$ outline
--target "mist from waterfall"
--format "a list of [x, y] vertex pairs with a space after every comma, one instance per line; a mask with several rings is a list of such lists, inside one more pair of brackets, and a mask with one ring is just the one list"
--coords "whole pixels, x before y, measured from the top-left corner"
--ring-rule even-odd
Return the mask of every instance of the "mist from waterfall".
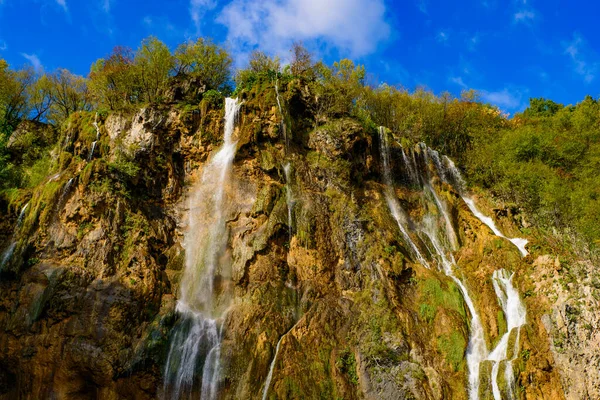
[[231, 301], [231, 263], [226, 253], [228, 234], [226, 223], [226, 211], [228, 207], [226, 192], [237, 144], [233, 139], [236, 118], [240, 107], [237, 99], [227, 98], [225, 102], [225, 128], [223, 144], [204, 167], [201, 178], [192, 188], [189, 195], [188, 224], [184, 240], [184, 246], [186, 253], [186, 262], [180, 285], [180, 296], [176, 309], [181, 317], [174, 329], [165, 370], [164, 397], [175, 399], [192, 397], [196, 392], [202, 400], [211, 400], [216, 398], [219, 386], [223, 321]]

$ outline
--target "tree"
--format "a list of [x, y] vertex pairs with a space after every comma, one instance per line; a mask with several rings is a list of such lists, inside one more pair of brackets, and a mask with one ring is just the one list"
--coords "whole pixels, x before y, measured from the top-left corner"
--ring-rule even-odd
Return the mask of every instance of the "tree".
[[47, 119], [58, 124], [68, 118], [72, 113], [85, 110], [88, 111], [91, 109], [91, 101], [87, 81], [84, 77], [76, 75], [65, 69], [59, 69], [49, 75], [44, 75], [39, 81], [40, 91], [47, 91], [50, 104]]
[[196, 42], [189, 42], [181, 44], [175, 52], [175, 71], [176, 75], [188, 75], [197, 79], [201, 82], [206, 85], [207, 89], [221, 90], [226, 86], [231, 74], [232, 59], [225, 49], [218, 46], [211, 41], [203, 38], [198, 38]]
[[312, 55], [310, 53], [302, 44], [298, 42], [294, 42], [291, 49], [292, 57], [290, 64], [290, 68], [291, 72], [294, 76], [304, 76], [308, 78], [314, 78]]
[[142, 41], [142, 43], [135, 55], [134, 61], [135, 67], [134, 71], [139, 77], [139, 82], [141, 86], [141, 96], [145, 102], [157, 102], [165, 89], [166, 89], [169, 76], [171, 71], [175, 65], [175, 61], [168, 47], [162, 42], [155, 37], [151, 36]]
[[254, 50], [250, 55], [249, 62], [249, 71], [256, 73], [266, 73], [273, 72], [277, 73], [280, 69], [280, 62], [279, 57], [276, 56], [271, 58], [267, 54], [263, 52], [258, 50]]
[[125, 47], [115, 47], [111, 55], [106, 59], [99, 59], [91, 66], [89, 86], [92, 97], [98, 105], [105, 106], [112, 110], [120, 109], [137, 102], [140, 101], [140, 87], [139, 76], [136, 74], [132, 50]]
[[564, 107], [562, 104], [556, 103], [554, 101], [542, 98], [530, 98], [530, 104], [528, 108], [524, 110], [523, 115], [526, 117], [542, 117], [551, 116], [555, 114]]
[[4, 60], [0, 58], [0, 132], [6, 135], [10, 134], [16, 127], [21, 120], [27, 117], [30, 109], [29, 98], [30, 87], [35, 83], [35, 73], [31, 67], [22, 69], [17, 71], [10, 69], [8, 63]]

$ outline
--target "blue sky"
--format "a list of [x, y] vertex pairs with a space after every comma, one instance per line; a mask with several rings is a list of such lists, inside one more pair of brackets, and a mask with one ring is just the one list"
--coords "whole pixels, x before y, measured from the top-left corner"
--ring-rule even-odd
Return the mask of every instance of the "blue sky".
[[59, 66], [86, 76], [93, 61], [108, 54], [116, 44], [137, 48], [142, 38], [153, 34], [172, 47], [186, 40], [208, 35], [229, 49], [235, 58], [237, 66], [243, 66], [250, 51], [257, 47], [268, 53], [280, 55], [285, 61], [292, 41], [299, 40], [326, 62], [348, 57], [365, 65], [372, 83], [383, 81], [412, 89], [421, 84], [437, 93], [448, 91], [458, 95], [463, 88], [473, 88], [480, 92], [483, 99], [509, 112], [521, 110], [527, 105], [529, 97], [546, 97], [565, 104], [577, 103], [587, 94], [600, 96], [600, 36], [597, 32], [600, 7], [595, 1], [465, 0], [458, 2], [431, 0], [390, 1], [386, 0], [203, 0], [137, 1], [115, 0], [0, 0], [0, 56], [14, 66], [30, 64], [41, 70], [52, 71]]

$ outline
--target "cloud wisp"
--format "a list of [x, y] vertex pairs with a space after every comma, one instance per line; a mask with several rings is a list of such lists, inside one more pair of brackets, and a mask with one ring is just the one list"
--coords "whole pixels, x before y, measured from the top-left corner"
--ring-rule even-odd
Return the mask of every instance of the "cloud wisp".
[[281, 55], [287, 52], [294, 40], [319, 43], [331, 46], [353, 57], [360, 57], [374, 52], [380, 43], [390, 36], [390, 27], [385, 20], [386, 9], [383, 0], [333, 0], [326, 2], [319, 0], [266, 0], [259, 2], [252, 0], [234, 0], [223, 8], [217, 20], [228, 29], [227, 37], [237, 51], [246, 52], [258, 46], [268, 52]]
[[537, 16], [536, 12], [531, 9], [524, 9], [519, 11], [514, 14], [513, 19], [515, 23], [528, 23], [534, 21], [537, 17]]
[[36, 72], [41, 73], [42, 73], [44, 69], [42, 64], [39, 58], [36, 54], [33, 54], [21, 53], [22, 56], [30, 62]]
[[63, 12], [68, 12], [68, 8], [67, 5], [66, 0], [56, 0], [56, 3], [65, 11]]
[[[599, 58], [588, 49], [586, 42], [580, 34], [574, 33], [572, 41], [564, 43], [565, 49], [564, 53], [570, 58], [573, 64], [575, 73], [583, 78], [584, 82], [591, 83], [595, 78], [598, 72], [600, 66], [597, 60]], [[596, 60], [590, 60], [590, 58], [595, 58]]]

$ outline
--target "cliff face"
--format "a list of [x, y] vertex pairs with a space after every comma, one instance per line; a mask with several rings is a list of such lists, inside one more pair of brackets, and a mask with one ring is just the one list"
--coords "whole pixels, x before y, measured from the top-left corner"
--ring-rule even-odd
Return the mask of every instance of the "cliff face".
[[[447, 274], [431, 242], [414, 233], [424, 220], [456, 234], [454, 274], [468, 289], [481, 322], [486, 348], [493, 349], [507, 331], [507, 322], [492, 281], [494, 271], [505, 269], [515, 272], [512, 281], [527, 309], [527, 323], [507, 335], [509, 346], [519, 352], [510, 356], [515, 385], [500, 377], [499, 390], [521, 399], [594, 397], [595, 378], [580, 381], [568, 371], [571, 364], [584, 365], [565, 357], [577, 348], [572, 320], [560, 320], [562, 309], [569, 287], [562, 291], [541, 275], [562, 277], [565, 269], [555, 268], [553, 246], [544, 244], [542, 233], [530, 230], [530, 255], [524, 258], [508, 240], [498, 237], [472, 213], [456, 187], [441, 176], [419, 145], [407, 153], [417, 158], [415, 175], [425, 177], [443, 207], [438, 209], [424, 194], [424, 185], [411, 182], [404, 149], [391, 139], [389, 164], [393, 188], [382, 177], [383, 164], [379, 134], [350, 118], [333, 119], [314, 129], [310, 93], [294, 80], [282, 91], [282, 111], [277, 108], [275, 89], [245, 93], [236, 126], [237, 152], [225, 194], [226, 245], [221, 255], [231, 267], [231, 277], [215, 284], [231, 288], [233, 302], [221, 321], [221, 362], [217, 385], [219, 398], [332, 398], [425, 399], [468, 398], [469, 381], [467, 359], [473, 315], [457, 282]], [[184, 239], [191, 229], [186, 220], [190, 193], [223, 136], [223, 110], [204, 103], [196, 108], [150, 106], [131, 115], [78, 114], [62, 130], [54, 155], [60, 171], [35, 189], [16, 193], [3, 207], [1, 226], [4, 254], [0, 282], [0, 398], [147, 399], [171, 395], [162, 380], [174, 328], [182, 316], [175, 309], [185, 263]], [[521, 235], [523, 216], [492, 205], [482, 195], [475, 200], [509, 237]], [[482, 360], [478, 392], [481, 398], [495, 398], [490, 375], [494, 362]], [[391, 211], [385, 192], [390, 190], [406, 214], [407, 237]], [[586, 339], [585, 360], [593, 359], [596, 321]], [[412, 238], [428, 264], [419, 262], [409, 242]], [[558, 347], [556, 338], [568, 335]]]

